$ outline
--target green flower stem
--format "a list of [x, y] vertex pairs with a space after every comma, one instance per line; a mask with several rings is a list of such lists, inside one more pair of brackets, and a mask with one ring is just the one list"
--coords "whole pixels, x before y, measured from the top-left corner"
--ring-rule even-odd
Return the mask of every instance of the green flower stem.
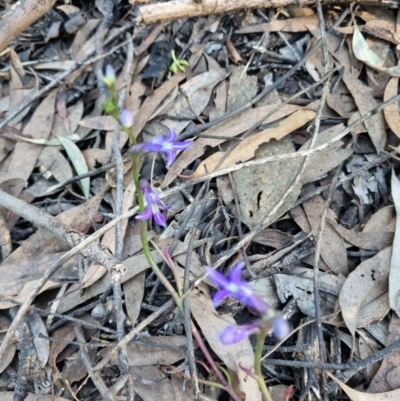
[[218, 388], [225, 391], [226, 390], [224, 386], [223, 385], [219, 383], [206, 380], [198, 378], [198, 382], [205, 385], [212, 387]]
[[257, 336], [257, 340], [255, 352], [254, 370], [259, 387], [265, 401], [273, 401], [273, 400], [264, 381], [262, 373], [261, 363], [263, 347], [266, 335], [266, 330], [262, 328], [260, 332]]

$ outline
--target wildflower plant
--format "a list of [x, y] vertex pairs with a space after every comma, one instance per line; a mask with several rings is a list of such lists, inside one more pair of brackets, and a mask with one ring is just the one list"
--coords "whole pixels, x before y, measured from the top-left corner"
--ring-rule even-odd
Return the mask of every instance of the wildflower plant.
[[[98, 84], [105, 96], [104, 110], [116, 120], [129, 137], [133, 145], [130, 150], [133, 160], [133, 178], [137, 193], [139, 212], [135, 218], [141, 222], [141, 239], [143, 250], [149, 264], [153, 271], [173, 298], [183, 316], [182, 289], [177, 271], [171, 265], [171, 269], [176, 276], [177, 292], [161, 271], [153, 259], [148, 239], [147, 222], [153, 219], [157, 225], [166, 227], [166, 217], [161, 213], [170, 207], [162, 202], [155, 188], [148, 182], [140, 179], [140, 158], [143, 153], [156, 152], [163, 153], [167, 160], [167, 168], [175, 162], [177, 153], [190, 147], [193, 141], [178, 141], [176, 134], [171, 128], [167, 136], [157, 136], [146, 142], [138, 143], [133, 131], [134, 118], [129, 110], [119, 110], [117, 95], [116, 75], [113, 67], [108, 64], [102, 82]], [[266, 334], [271, 327], [276, 336], [281, 339], [289, 333], [288, 323], [282, 318], [267, 304], [253, 292], [250, 285], [240, 277], [245, 263], [238, 263], [233, 268], [228, 278], [209, 266], [207, 270], [211, 279], [219, 288], [214, 297], [214, 304], [217, 308], [224, 298], [229, 296], [233, 297], [254, 311], [259, 316], [256, 320], [242, 326], [229, 326], [220, 333], [220, 339], [223, 344], [228, 345], [239, 342], [253, 334], [257, 334], [257, 344], [255, 354], [255, 375], [262, 393], [266, 401], [272, 401], [262, 377], [261, 368], [261, 354]], [[201, 338], [194, 327], [193, 334], [216, 373], [223, 384], [225, 379], [206, 350]], [[189, 64], [184, 60], [178, 60], [173, 52], [173, 64], [170, 69], [174, 72], [182, 71]], [[226, 384], [224, 387], [235, 401], [241, 401], [230, 386]], [[167, 253], [167, 260], [172, 260]]]
[[232, 297], [239, 301], [258, 314], [258, 319], [241, 326], [227, 326], [220, 334], [220, 340], [222, 344], [227, 345], [235, 344], [245, 339], [254, 334], [258, 335], [255, 353], [255, 376], [261, 390], [266, 401], [272, 401], [271, 397], [266, 386], [262, 376], [261, 365], [262, 351], [266, 335], [271, 328], [274, 335], [279, 339], [285, 338], [289, 334], [290, 330], [288, 322], [282, 317], [252, 290], [248, 282], [244, 281], [241, 277], [242, 271], [245, 266], [244, 261], [235, 265], [232, 269], [228, 277], [225, 276], [211, 267], [207, 267], [206, 269], [210, 278], [219, 288], [213, 298], [214, 306], [218, 307], [225, 297]]

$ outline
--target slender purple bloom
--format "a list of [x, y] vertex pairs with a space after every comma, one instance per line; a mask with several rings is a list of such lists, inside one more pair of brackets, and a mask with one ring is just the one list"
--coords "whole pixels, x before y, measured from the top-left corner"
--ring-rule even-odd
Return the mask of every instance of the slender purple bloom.
[[147, 203], [147, 207], [145, 211], [137, 215], [135, 219], [142, 220], [149, 220], [153, 217], [156, 224], [166, 227], [166, 220], [160, 210], [166, 210], [170, 207], [163, 204], [158, 195], [147, 181], [141, 179], [140, 186], [144, 194]]
[[282, 317], [279, 316], [274, 320], [272, 330], [273, 335], [278, 339], [282, 339], [289, 335], [290, 331], [290, 327], [288, 321]]
[[125, 109], [121, 112], [120, 121], [121, 125], [125, 128], [130, 128], [133, 126], [134, 122], [134, 118], [132, 114], [129, 110]]
[[177, 141], [177, 135], [174, 130], [170, 129], [169, 133], [166, 137], [162, 136], [156, 136], [150, 141], [139, 144], [131, 147], [131, 152], [137, 152], [135, 153], [146, 152], [164, 152], [167, 158], [167, 167], [169, 167], [173, 164], [176, 159], [176, 153], [180, 151], [186, 150], [194, 141]]
[[112, 65], [108, 64], [106, 67], [105, 74], [102, 81], [107, 87], [111, 87], [115, 85], [116, 83], [116, 76], [114, 68], [113, 69]]
[[229, 326], [224, 329], [220, 334], [220, 339], [221, 343], [225, 345], [229, 345], [237, 343], [242, 341], [248, 337], [253, 334], [257, 334], [260, 330], [260, 321], [256, 321], [240, 326]]
[[224, 298], [231, 296], [256, 311], [261, 315], [265, 315], [269, 312], [270, 308], [262, 299], [253, 292], [249, 284], [245, 281], [241, 281], [241, 274], [245, 265], [243, 261], [234, 266], [231, 271], [229, 277], [226, 277], [211, 267], [206, 268], [211, 279], [220, 289], [214, 296], [213, 301], [216, 308]]

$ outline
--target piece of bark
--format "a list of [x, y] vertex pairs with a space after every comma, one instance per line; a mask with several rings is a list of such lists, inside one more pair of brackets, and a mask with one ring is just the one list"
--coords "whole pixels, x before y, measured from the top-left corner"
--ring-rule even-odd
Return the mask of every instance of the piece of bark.
[[[145, 5], [139, 7], [139, 12], [138, 23], [152, 24], [162, 21], [192, 18], [198, 16], [202, 16], [215, 14], [219, 14], [253, 8], [279, 8], [297, 4], [297, 0], [270, 0], [266, 2], [265, 0], [203, 0], [199, 3], [192, 0], [176, 0], [164, 3], [157, 3]], [[393, 0], [357, 0], [354, 2], [371, 6], [385, 6], [398, 7], [398, 2]], [[300, 6], [310, 5], [314, 5], [316, 0], [303, 0]], [[339, 0], [321, 0], [322, 5], [331, 4], [337, 4]], [[341, 0], [339, 4], [351, 4], [354, 0]]]
[[13, 6], [11, 11], [0, 20], [0, 51], [1, 52], [26, 29], [33, 24], [49, 10], [55, 4], [56, 0], [26, 0], [24, 1], [20, 1]]

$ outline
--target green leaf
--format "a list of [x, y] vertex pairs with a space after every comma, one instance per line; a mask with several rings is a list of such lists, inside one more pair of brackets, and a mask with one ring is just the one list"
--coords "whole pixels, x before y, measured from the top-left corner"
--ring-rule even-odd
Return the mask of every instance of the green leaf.
[[[88, 168], [84, 157], [82, 153], [76, 144], [66, 137], [59, 135], [58, 138], [64, 148], [74, 167], [79, 176], [80, 175], [88, 172]], [[88, 177], [81, 180], [81, 184], [84, 195], [86, 199], [89, 199], [90, 183], [90, 178]]]

